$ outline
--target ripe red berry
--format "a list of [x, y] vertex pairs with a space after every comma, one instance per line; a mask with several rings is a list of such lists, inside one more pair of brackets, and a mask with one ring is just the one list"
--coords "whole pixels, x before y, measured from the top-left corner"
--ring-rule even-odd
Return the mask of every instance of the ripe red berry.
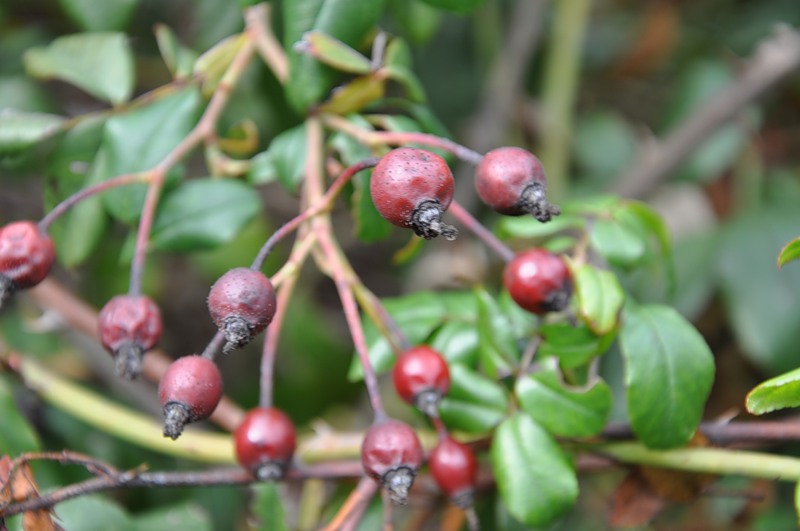
[[571, 279], [569, 270], [565, 262], [562, 258], [543, 249], [532, 249], [518, 254], [505, 268], [503, 279], [506, 288], [514, 301], [523, 308], [533, 313], [541, 315], [550, 312], [563, 310], [567, 306], [571, 292]]
[[179, 358], [168, 367], [161, 380], [159, 387], [159, 399], [165, 415], [164, 436], [177, 440], [186, 424], [208, 418], [214, 411], [222, 395], [222, 377], [216, 365], [212, 360], [196, 355], [192, 355]]
[[45, 233], [41, 231], [36, 223], [29, 221], [16, 221], [0, 227], [0, 306], [17, 290], [29, 288], [39, 283], [49, 274], [55, 259], [55, 249], [51, 238]]
[[450, 377], [447, 363], [440, 353], [429, 346], [421, 345], [408, 350], [399, 357], [393, 369], [393, 380], [395, 388], [399, 396], [408, 403], [413, 404], [430, 417], [438, 417], [438, 406], [441, 399], [449, 390], [450, 382]]
[[128, 379], [135, 379], [141, 374], [143, 353], [157, 346], [162, 330], [161, 316], [158, 306], [147, 296], [118, 295], [112, 298], [99, 312], [98, 325], [101, 343], [116, 358], [116, 368], [119, 375]]
[[392, 419], [386, 419], [373, 424], [367, 432], [363, 441], [361, 451], [362, 464], [367, 474], [385, 487], [394, 503], [406, 504], [408, 492], [412, 485], [416, 474], [423, 461], [423, 450], [420, 442], [414, 430], [405, 423]]
[[556, 206], [548, 203], [546, 195], [547, 182], [542, 165], [538, 158], [526, 150], [516, 147], [502, 147], [491, 151], [485, 155], [477, 167], [475, 185], [478, 194], [485, 203], [502, 214], [516, 216], [530, 213], [541, 222], [549, 221], [551, 217], [560, 213], [560, 209]]
[[276, 309], [276, 298], [274, 289], [268, 278], [260, 272], [247, 268], [240, 267], [230, 270], [220, 277], [211, 288], [208, 298], [208, 308], [214, 322], [224, 332], [227, 343], [223, 350], [229, 352], [245, 345], [266, 328], [273, 319]]
[[240, 425], [234, 432], [235, 447], [237, 459], [242, 467], [252, 472], [254, 476], [263, 481], [280, 479], [291, 461], [296, 445], [296, 433], [292, 421], [281, 411], [275, 408], [258, 407], [249, 411]]
[[428, 151], [415, 148], [403, 147], [394, 150], [383, 156], [373, 171], [370, 183], [371, 197], [376, 208], [385, 219], [394, 225], [411, 228], [418, 236], [428, 239], [441, 235], [452, 241], [457, 235], [457, 230], [441, 221], [442, 214], [450, 205], [454, 191], [454, 178], [445, 160], [439, 156]]
[[477, 460], [472, 450], [467, 446], [447, 436], [441, 439], [430, 455], [428, 461], [429, 469], [437, 484], [446, 495], [458, 506], [464, 508], [472, 506], [474, 499], [477, 471]]

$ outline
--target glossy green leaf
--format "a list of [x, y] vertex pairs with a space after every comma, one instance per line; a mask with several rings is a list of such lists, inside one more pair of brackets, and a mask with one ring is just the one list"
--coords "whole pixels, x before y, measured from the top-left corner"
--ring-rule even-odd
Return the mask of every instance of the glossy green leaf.
[[195, 51], [181, 45], [172, 29], [165, 25], [160, 23], [155, 25], [155, 34], [160, 53], [168, 69], [175, 79], [182, 79], [191, 75], [194, 69], [194, 65], [199, 55]]
[[796, 238], [784, 246], [781, 250], [778, 256], [777, 263], [779, 268], [794, 260], [800, 259], [800, 238]]
[[212, 520], [205, 507], [196, 501], [190, 501], [174, 504], [137, 515], [133, 522], [132, 531], [174, 531], [183, 529], [195, 531], [210, 531], [214, 529]]
[[442, 420], [450, 429], [473, 433], [484, 433], [489, 431], [500, 422], [506, 415], [508, 407], [508, 397], [504, 388], [497, 382], [460, 364], [450, 365], [451, 386], [449, 391], [442, 401], [439, 410]]
[[613, 265], [624, 266], [637, 265], [645, 255], [647, 248], [646, 242], [642, 234], [633, 228], [614, 219], [606, 219], [600, 218], [593, 223], [590, 233], [590, 244]]
[[[420, 291], [401, 297], [382, 299], [383, 305], [408, 340], [413, 345], [420, 344], [428, 338], [435, 329], [443, 323], [447, 315], [447, 310], [440, 295], [431, 292]], [[390, 370], [393, 365], [395, 357], [389, 343], [369, 320], [363, 318], [365, 326], [365, 333], [369, 350], [369, 356], [375, 371], [379, 374]], [[348, 377], [352, 381], [357, 381], [363, 378], [363, 373], [357, 355], [354, 353]]]
[[322, 111], [341, 115], [345, 115], [361, 111], [366, 106], [384, 97], [386, 83], [385, 78], [377, 73], [358, 77], [333, 91], [330, 98], [318, 107]]
[[426, 94], [421, 82], [413, 71], [409, 68], [398, 65], [387, 65], [382, 70], [389, 78], [402, 86], [405, 92], [406, 97], [413, 102], [422, 103], [426, 102]]
[[786, 408], [800, 407], [800, 369], [795, 369], [759, 384], [747, 394], [746, 405], [748, 412], [759, 415]]
[[254, 157], [248, 177], [251, 182], [259, 184], [277, 180], [290, 191], [295, 192], [302, 179], [305, 171], [306, 145], [307, 140], [305, 124], [301, 124], [285, 131], [278, 135], [272, 140], [268, 149]]
[[25, 452], [31, 452], [40, 450], [40, 443], [37, 435], [27, 420], [23, 416], [14, 400], [10, 386], [5, 380], [0, 380], [0, 455], [9, 455], [13, 457]]
[[598, 337], [587, 327], [582, 323], [574, 326], [568, 322], [547, 323], [538, 330], [542, 340], [538, 351], [541, 356], [552, 356], [558, 358], [560, 365], [563, 369], [572, 369], [585, 364], [593, 358], [604, 353], [610, 346], [615, 336], [613, 333]]
[[254, 493], [251, 505], [251, 510], [258, 524], [253, 529], [261, 531], [287, 531], [290, 529], [286, 522], [286, 516], [283, 502], [281, 499], [279, 488], [279, 483], [270, 482], [266, 483], [256, 484], [252, 489]]
[[625, 300], [625, 294], [614, 272], [599, 269], [590, 264], [583, 264], [574, 273], [574, 283], [578, 301], [578, 315], [597, 336], [604, 335], [614, 330], [617, 326], [619, 313]]
[[485, 2], [487, 0], [423, 0], [425, 3], [438, 8], [459, 13], [469, 13]]
[[84, 30], [89, 31], [120, 31], [126, 28], [138, 3], [138, 0], [59, 0], [59, 3], [66, 14]]
[[296, 50], [310, 55], [322, 63], [341, 71], [356, 74], [369, 74], [372, 70], [372, 65], [369, 59], [343, 42], [320, 31], [309, 31], [303, 35], [302, 40], [295, 45]]
[[0, 155], [20, 152], [60, 132], [65, 119], [60, 116], [50, 114], [26, 112], [21, 112], [7, 108], [0, 110]]
[[116, 105], [129, 100], [134, 89], [134, 66], [133, 55], [128, 43], [128, 38], [124, 33], [106, 32], [76, 34], [57, 38], [46, 47], [39, 47], [28, 50], [24, 57], [25, 68], [29, 75], [41, 79], [59, 79], [70, 83], [101, 99]]
[[800, 342], [800, 268], [790, 266], [776, 272], [775, 257], [786, 242], [797, 236], [800, 225], [800, 211], [795, 204], [760, 209], [734, 219], [723, 230], [717, 258], [717, 275], [731, 327], [745, 357], [773, 375], [798, 367], [797, 346]]
[[530, 526], [543, 526], [557, 519], [573, 506], [578, 497], [578, 483], [574, 467], [568, 456], [564, 454], [552, 436], [526, 414], [518, 413], [503, 422], [494, 432], [490, 453], [490, 457], [500, 496], [505, 506], [513, 517]]
[[283, 4], [282, 9], [284, 28], [284, 45], [288, 53], [290, 65], [290, 75], [286, 93], [291, 104], [300, 114], [305, 114], [310, 107], [326, 98], [328, 92], [334, 85], [340, 73], [310, 56], [294, 49], [295, 45], [306, 32], [317, 30], [352, 47], [358, 45], [367, 32], [378, 22], [383, 6], [383, 0], [296, 0]]
[[481, 366], [486, 373], [494, 379], [511, 373], [514, 365], [519, 357], [519, 350], [517, 344], [517, 339], [512, 325], [501, 311], [499, 306], [489, 293], [482, 289], [476, 289], [476, 295], [478, 302], [478, 321], [477, 325], [480, 349], [479, 353]]
[[500, 219], [497, 224], [496, 230], [499, 236], [504, 239], [515, 238], [548, 238], [559, 233], [574, 230], [582, 230], [585, 226], [585, 220], [581, 217], [562, 214], [554, 218], [548, 223], [543, 223], [539, 222], [530, 216], [523, 216], [515, 217], [505, 216]]
[[408, 43], [403, 39], [399, 37], [394, 37], [387, 43], [384, 59], [384, 65], [399, 66], [411, 69], [413, 65], [413, 53]]
[[[196, 123], [201, 104], [200, 96], [196, 88], [188, 87], [159, 98], [150, 104], [110, 118], [106, 125], [102, 143], [94, 169], [102, 179], [109, 179], [118, 175], [149, 170], [161, 161], [188, 133]], [[130, 223], [138, 220], [146, 193], [146, 185], [134, 185], [110, 190], [103, 194], [103, 202], [110, 215], [122, 221]]]
[[103, 496], [97, 495], [85, 495], [60, 503], [57, 510], [58, 522], [65, 530], [98, 531], [130, 531], [133, 527], [133, 521], [120, 505]]
[[392, 233], [392, 226], [376, 209], [369, 190], [371, 175], [371, 171], [363, 171], [354, 177], [353, 181], [354, 191], [351, 200], [353, 206], [352, 211], [355, 223], [355, 234], [362, 242], [371, 243], [385, 239]]
[[444, 324], [433, 336], [431, 342], [431, 346], [443, 355], [449, 364], [461, 364], [474, 368], [478, 361], [479, 338], [478, 332], [473, 324], [455, 321]]
[[629, 417], [633, 431], [650, 448], [671, 448], [685, 444], [690, 440], [700, 422], [714, 377], [714, 360], [710, 349], [698, 331], [672, 308], [659, 305], [629, 306], [625, 308], [620, 336], [621, 351], [625, 362], [625, 376]]
[[193, 251], [213, 248], [232, 240], [240, 230], [260, 212], [262, 206], [259, 194], [251, 187], [237, 180], [205, 178], [188, 181], [169, 193], [163, 200], [154, 223], [151, 240], [154, 248], [173, 251]]
[[520, 378], [515, 385], [515, 393], [523, 410], [551, 433], [566, 437], [586, 437], [598, 434], [605, 426], [612, 404], [612, 393], [607, 384], [601, 380], [597, 380], [591, 385], [584, 388], [575, 388], [565, 384], [557, 368], [549, 366], [536, 373]]

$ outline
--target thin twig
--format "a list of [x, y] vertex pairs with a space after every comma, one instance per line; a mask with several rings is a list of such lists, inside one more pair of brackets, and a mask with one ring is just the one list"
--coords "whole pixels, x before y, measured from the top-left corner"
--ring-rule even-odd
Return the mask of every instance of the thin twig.
[[675, 130], [663, 140], [649, 142], [641, 149], [638, 157], [617, 181], [616, 193], [624, 196], [642, 198], [673, 172], [717, 130], [740, 115], [746, 107], [800, 66], [800, 33], [790, 27], [781, 25], [776, 28], [774, 34], [760, 43], [745, 69], [738, 78], [701, 106]]
[[[374, 496], [378, 488], [378, 484], [370, 478], [364, 476], [359, 481], [356, 487], [350, 494], [342, 506], [328, 525], [323, 528], [322, 531], [338, 531], [345, 528], [345, 523], [354, 518], [356, 525], [357, 524], [370, 499]], [[353, 517], [359, 515], [356, 519]]]
[[465, 209], [459, 203], [453, 200], [448, 210], [455, 218], [469, 230], [475, 234], [484, 244], [495, 252], [506, 262], [510, 262], [515, 257], [515, 253]]
[[259, 54], [270, 68], [280, 83], [286, 83], [289, 76], [289, 65], [287, 57], [281, 45], [270, 28], [272, 11], [272, 5], [265, 2], [249, 8], [245, 12], [245, 19], [248, 31], [252, 37]]

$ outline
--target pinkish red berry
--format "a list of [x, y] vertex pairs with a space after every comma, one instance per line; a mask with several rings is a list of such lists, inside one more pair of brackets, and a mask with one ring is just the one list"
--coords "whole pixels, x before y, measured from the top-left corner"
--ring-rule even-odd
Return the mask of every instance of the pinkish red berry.
[[432, 417], [438, 416], [438, 406], [442, 397], [449, 391], [450, 381], [449, 368], [442, 355], [434, 349], [426, 345], [421, 345], [404, 352], [397, 360], [392, 372], [394, 385], [399, 396], [408, 403], [413, 404], [426, 414]]
[[513, 300], [521, 307], [533, 313], [541, 315], [550, 312], [560, 311], [566, 308], [571, 294], [571, 278], [569, 270], [563, 258], [546, 250], [537, 248], [519, 253], [505, 268], [503, 279], [504, 284]]
[[0, 227], [0, 307], [15, 291], [32, 287], [36, 285], [46, 278], [52, 268], [55, 258], [55, 250], [52, 240], [47, 234], [40, 230], [36, 223], [29, 221], [16, 221]]
[[158, 306], [147, 296], [118, 295], [112, 298], [101, 310], [98, 317], [98, 326], [101, 343], [115, 357], [117, 372], [120, 376], [130, 379], [136, 379], [142, 372], [142, 357], [145, 352], [154, 348], [160, 339], [162, 328], [161, 316]]
[[446, 161], [438, 155], [425, 150], [407, 147], [402, 147], [391, 151], [381, 158], [373, 171], [370, 183], [371, 197], [376, 208], [383, 217], [392, 224], [413, 229], [418, 236], [428, 239], [441, 235], [450, 240], [455, 239], [457, 232], [455, 228], [442, 222], [441, 217], [452, 201], [454, 190], [454, 179]]
[[211, 317], [218, 327], [224, 332], [227, 343], [223, 350], [229, 352], [248, 344], [254, 337], [265, 329], [273, 319], [276, 309], [276, 298], [274, 289], [268, 278], [259, 271], [241, 267], [230, 270], [220, 277], [211, 288], [208, 298], [208, 306]]
[[403, 504], [407, 502], [408, 492], [412, 485], [416, 474], [423, 461], [423, 450], [420, 442], [415, 432], [408, 424], [392, 419], [387, 419], [374, 423], [367, 432], [363, 441], [361, 451], [362, 465], [369, 476], [381, 483], [395, 503]]
[[186, 424], [208, 418], [214, 411], [222, 396], [222, 378], [218, 368], [212, 360], [196, 355], [177, 358], [167, 369], [162, 378], [159, 387], [159, 399], [165, 415], [164, 436], [176, 439], [180, 436]]
[[436, 482], [445, 494], [459, 507], [466, 508], [473, 505], [477, 473], [477, 460], [472, 450], [467, 446], [455, 440], [449, 436], [442, 438], [429, 456], [428, 463], [430, 471]]
[[516, 216], [530, 213], [541, 222], [549, 221], [551, 217], [560, 213], [560, 208], [548, 203], [546, 194], [547, 182], [542, 164], [536, 156], [526, 150], [516, 147], [501, 147], [487, 153], [477, 166], [475, 183], [478, 194], [485, 203], [501, 214]]
[[258, 407], [249, 411], [238, 428], [234, 432], [235, 447], [237, 459], [241, 466], [251, 472], [254, 476], [263, 481], [281, 479], [292, 459], [296, 446], [296, 432], [292, 421], [281, 411], [275, 408]]

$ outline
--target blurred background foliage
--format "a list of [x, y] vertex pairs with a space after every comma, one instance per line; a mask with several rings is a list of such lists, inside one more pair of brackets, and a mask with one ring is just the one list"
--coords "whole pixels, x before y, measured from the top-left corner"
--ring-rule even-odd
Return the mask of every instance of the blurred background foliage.
[[[741, 413], [746, 392], [763, 379], [800, 365], [800, 266], [792, 263], [778, 273], [774, 260], [782, 245], [800, 233], [800, 75], [793, 76], [705, 142], [670, 178], [647, 191], [645, 199], [664, 216], [673, 234], [678, 285], [672, 299], [649, 272], [617, 270], [626, 288], [642, 300], [667, 301], [697, 325], [715, 352], [718, 374], [706, 418]], [[620, 177], [649, 136], [669, 133], [734, 79], [744, 60], [778, 23], [800, 25], [798, 0], [600, 0], [593, 2], [584, 38], [574, 110], [574, 127], [563, 175], [555, 175], [557, 201], [615, 192]], [[480, 151], [507, 144], [522, 145], [539, 154], [554, 127], [542, 118], [547, 112], [547, 75], [561, 75], [548, 62], [556, 2], [524, 0], [455, 1], [387, 0], [381, 27], [409, 42], [415, 70], [428, 96], [428, 108], [454, 139]], [[26, 75], [22, 56], [57, 37], [84, 31], [124, 31], [135, 54], [135, 96], [171, 82], [153, 34], [157, 23], [171, 28], [189, 53], [199, 54], [242, 28], [242, 0], [6, 0], [0, 4], [0, 108], [72, 116], [103, 110], [107, 105], [63, 82], [42, 82]], [[340, 429], [363, 428], [368, 421], [361, 385], [347, 380], [352, 348], [334, 289], [319, 273], [309, 270], [291, 304], [277, 364], [276, 402], [305, 430], [317, 417]], [[254, 249], [298, 208], [294, 195], [270, 184], [260, 189], [265, 209], [229, 242], [200, 252], [152, 254], [146, 270], [145, 290], [159, 300], [165, 319], [164, 350], [175, 357], [200, 350], [215, 331], [204, 306], [208, 287], [224, 270], [250, 262]], [[167, 529], [223, 529], [245, 527], [247, 491], [237, 488], [126, 491], [64, 503], [57, 511], [68, 529]], [[355, 240], [347, 214], [342, 212], [339, 234], [363, 280], [381, 296], [482, 282], [497, 286], [499, 266], [465, 237], [454, 245], [428, 246], [417, 260], [396, 267], [391, 255], [407, 241], [401, 233], [369, 246]], [[54, 411], [8, 379], [0, 380], [0, 438], [4, 451], [69, 448], [103, 458], [124, 469], [147, 461], [152, 469], [193, 467], [120, 441]], [[127, 289], [130, 240], [127, 228], [98, 210], [60, 237], [58, 278], [95, 307]], [[74, 334], [37, 332], [47, 325], [24, 296], [14, 310], [0, 315], [0, 338], [10, 347], [45, 359], [60, 372], [108, 392], [117, 399], [158, 415], [153, 388], [143, 384], [121, 392], [108, 372], [98, 371], [105, 355], [83, 355], [98, 348]], [[789, 529], [796, 525], [789, 494], [770, 484], [758, 485], [766, 501], [759, 503], [734, 494], [745, 487], [741, 480], [725, 480], [718, 493], [669, 510], [653, 524], [653, 529]], [[73, 189], [84, 185], [78, 153], [85, 152], [84, 165], [93, 158], [100, 139], [81, 134], [66, 163], [55, 153], [10, 161], [0, 169], [0, 223], [41, 217], [55, 182], [64, 185], [64, 171], [76, 174]], [[273, 75], [261, 63], [251, 66], [225, 111], [218, 131], [234, 140], [244, 119], [257, 127], [260, 152], [280, 133], [300, 123]], [[579, 506], [559, 529], [604, 529], [609, 499], [620, 474], [584, 477]], [[253, 345], [222, 362], [227, 392], [246, 408], [257, 401], [258, 347]], [[471, 168], [455, 167], [459, 200], [491, 227], [499, 217], [481, 208], [473, 194]], [[38, 464], [35, 471], [42, 489], [64, 484], [81, 476], [70, 468]], [[620, 356], [612, 351], [602, 367], [611, 385], [621, 379]], [[73, 247], [95, 231], [104, 235], [88, 257]], [[207, 174], [199, 155], [185, 163], [189, 176]], [[508, 36], [525, 34], [525, 30], [539, 33], [521, 49]], [[496, 504], [502, 529], [519, 529]], [[265, 269], [275, 272], [286, 249], [279, 249]], [[276, 493], [264, 487], [256, 498], [268, 505]], [[486, 495], [478, 507], [494, 511], [495, 498]], [[622, 253], [629, 252], [624, 234], [615, 236]], [[409, 416], [408, 410], [394, 404], [398, 416]], [[18, 411], [35, 427], [32, 433]]]

